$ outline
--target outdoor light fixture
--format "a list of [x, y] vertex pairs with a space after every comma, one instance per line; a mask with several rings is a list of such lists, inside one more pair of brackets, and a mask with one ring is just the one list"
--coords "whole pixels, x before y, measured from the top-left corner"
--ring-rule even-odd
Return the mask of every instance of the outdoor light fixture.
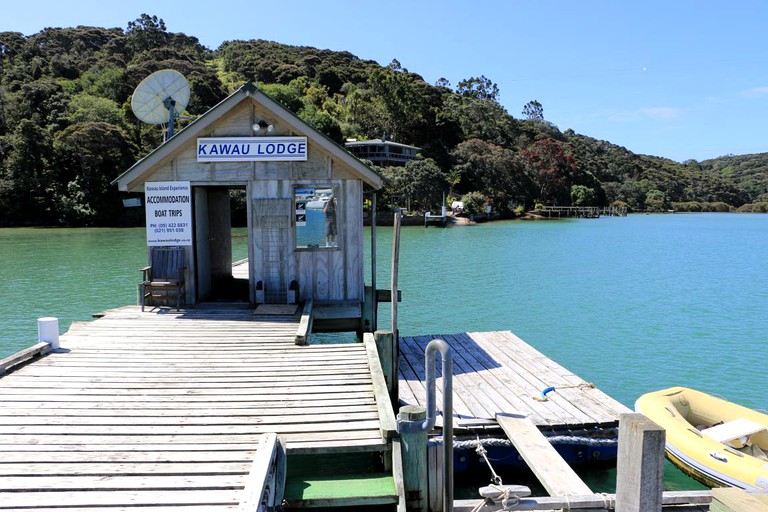
[[254, 132], [258, 132], [264, 129], [266, 129], [266, 131], [270, 133], [273, 131], [274, 127], [272, 124], [268, 124], [265, 120], [261, 120], [257, 122], [259, 123], [255, 123], [252, 128], [253, 128]]

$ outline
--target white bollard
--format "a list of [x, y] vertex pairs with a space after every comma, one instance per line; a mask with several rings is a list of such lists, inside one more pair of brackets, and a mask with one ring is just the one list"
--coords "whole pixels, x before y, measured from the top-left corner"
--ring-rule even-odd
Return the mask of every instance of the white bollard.
[[59, 349], [59, 329], [58, 318], [54, 317], [44, 317], [42, 318], [38, 318], [38, 341], [48, 343], [51, 345], [51, 349], [55, 350]]

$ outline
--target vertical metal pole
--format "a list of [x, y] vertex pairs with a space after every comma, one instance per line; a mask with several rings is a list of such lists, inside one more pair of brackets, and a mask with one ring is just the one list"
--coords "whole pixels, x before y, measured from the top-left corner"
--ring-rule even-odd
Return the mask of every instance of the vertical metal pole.
[[172, 97], [168, 97], [163, 102], [165, 107], [169, 109], [169, 120], [167, 133], [166, 140], [170, 139], [173, 136], [174, 132], [175, 108], [175, 101]]
[[433, 339], [426, 348], [425, 359], [427, 394], [427, 416], [433, 423], [436, 416], [436, 384], [435, 352], [440, 350], [443, 381], [443, 504], [443, 512], [452, 512], [453, 508], [454, 489], [453, 468], [453, 426], [452, 422], [453, 406], [452, 381], [453, 368], [452, 351], [449, 345], [442, 339]]
[[371, 331], [375, 333], [378, 329], [377, 324], [377, 312], [378, 308], [377, 293], [377, 284], [376, 280], [377, 270], [377, 258], [376, 249], [377, 245], [376, 230], [377, 195], [375, 191], [374, 191], [371, 198], [371, 280], [372, 296]]
[[391, 279], [391, 302], [393, 343], [392, 345], [393, 349], [392, 358], [394, 381], [394, 388], [393, 392], [395, 396], [399, 396], [399, 384], [397, 376], [399, 375], [399, 336], [397, 310], [398, 300], [398, 277], [400, 246], [400, 228], [402, 212], [398, 209], [395, 213], [394, 219]]
[[452, 418], [453, 412], [452, 379], [453, 369], [452, 348], [442, 339], [433, 339], [427, 346], [425, 352], [425, 385], [427, 393], [426, 408], [426, 419], [422, 422], [399, 414], [397, 420], [397, 430], [401, 435], [419, 432], [429, 432], [435, 424], [437, 415], [436, 406], [436, 373], [435, 352], [440, 351], [442, 358], [443, 386], [443, 506], [444, 512], [453, 512], [454, 489], [453, 470], [453, 429]]

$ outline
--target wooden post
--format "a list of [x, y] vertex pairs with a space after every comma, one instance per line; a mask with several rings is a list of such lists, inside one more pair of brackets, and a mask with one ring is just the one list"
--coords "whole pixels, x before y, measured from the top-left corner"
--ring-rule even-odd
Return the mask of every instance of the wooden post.
[[[427, 432], [418, 432], [414, 433], [400, 433], [403, 464], [403, 476], [407, 510], [414, 511], [426, 512], [428, 503], [427, 460]], [[426, 417], [426, 409], [421, 406], [406, 405], [400, 408], [398, 418], [403, 421], [424, 421]]]
[[395, 391], [397, 387], [396, 384], [398, 378], [396, 373], [392, 358], [394, 337], [392, 331], [382, 330], [374, 332], [374, 337], [378, 353], [385, 379], [391, 403], [393, 404], [393, 408], [397, 406], [398, 402], [398, 397]]
[[377, 217], [376, 213], [377, 207], [377, 195], [374, 191], [371, 198], [371, 285], [373, 297], [371, 305], [372, 309], [371, 316], [371, 332], [375, 332], [377, 329], [378, 302], [376, 290], [377, 288], [376, 276], [377, 272], [377, 259], [376, 250], [377, 244], [376, 229]]
[[662, 508], [664, 466], [665, 430], [641, 414], [628, 413], [620, 415], [618, 455], [617, 461], [616, 512], [660, 512]]

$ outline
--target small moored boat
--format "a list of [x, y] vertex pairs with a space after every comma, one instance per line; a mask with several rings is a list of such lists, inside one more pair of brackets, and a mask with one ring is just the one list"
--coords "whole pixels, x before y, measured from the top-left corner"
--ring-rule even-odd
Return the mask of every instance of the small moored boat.
[[683, 471], [706, 485], [713, 487], [731, 486], [749, 490], [768, 491], [768, 415], [702, 392], [682, 387], [675, 387], [645, 394], [636, 401], [635, 409], [662, 427], [666, 430], [666, 453], [668, 458]]

